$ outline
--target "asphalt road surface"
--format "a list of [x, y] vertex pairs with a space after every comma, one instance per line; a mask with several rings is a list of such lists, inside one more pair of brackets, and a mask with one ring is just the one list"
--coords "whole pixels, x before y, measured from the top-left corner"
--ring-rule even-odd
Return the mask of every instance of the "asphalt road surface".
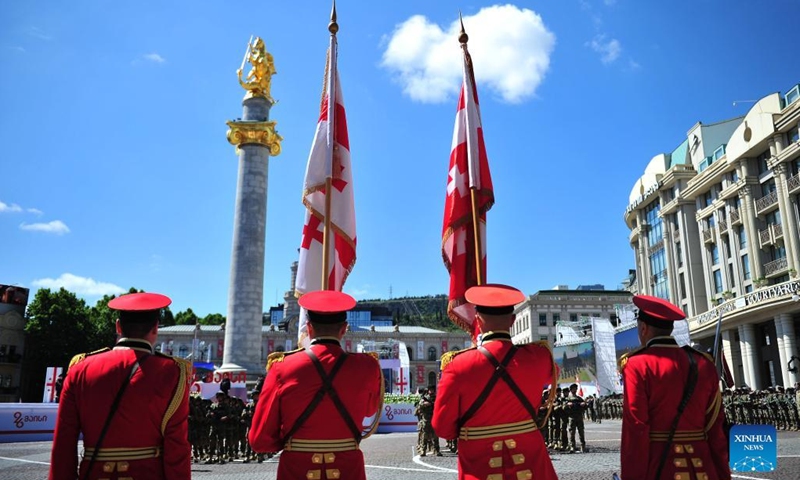
[[[442, 457], [428, 456], [420, 458], [412, 451], [416, 441], [416, 433], [375, 434], [361, 444], [365, 455], [367, 478], [377, 480], [387, 479], [400, 480], [440, 480], [456, 478], [456, 455], [445, 451], [445, 441], [440, 442], [444, 453]], [[621, 423], [617, 421], [607, 421], [601, 424], [586, 423], [587, 453], [564, 454], [552, 453], [552, 460], [560, 480], [609, 480], [613, 472], [619, 472], [619, 456]], [[47, 477], [51, 442], [0, 444], [0, 477], [4, 480], [41, 480]], [[261, 464], [253, 463], [245, 464], [239, 461], [222, 465], [192, 464], [192, 479], [216, 479], [235, 480], [276, 478], [278, 456]], [[746, 480], [779, 479], [783, 480], [800, 479], [800, 432], [778, 432], [778, 469], [773, 473], [734, 473], [733, 478]]]

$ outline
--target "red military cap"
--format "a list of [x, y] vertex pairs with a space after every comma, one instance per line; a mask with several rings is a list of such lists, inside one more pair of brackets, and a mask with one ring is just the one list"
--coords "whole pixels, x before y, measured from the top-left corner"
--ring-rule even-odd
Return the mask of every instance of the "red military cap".
[[639, 319], [648, 323], [648, 321], [663, 322], [672, 322], [685, 319], [686, 315], [682, 310], [673, 304], [661, 298], [645, 295], [634, 295], [633, 302], [639, 309]]
[[500, 315], [513, 313], [514, 306], [524, 301], [525, 295], [519, 290], [511, 286], [499, 284], [487, 284], [469, 288], [465, 293], [465, 297], [467, 301], [475, 305], [478, 312], [487, 314]]
[[356, 300], [349, 295], [342, 292], [331, 290], [324, 290], [306, 293], [298, 299], [298, 303], [309, 312], [309, 320], [318, 323], [326, 323], [330, 324], [342, 322], [346, 320], [346, 312], [352, 309], [356, 304]]
[[108, 307], [115, 310], [124, 311], [136, 312], [158, 310], [166, 307], [171, 304], [171, 299], [165, 295], [154, 293], [133, 293], [120, 296], [112, 300], [108, 303]]

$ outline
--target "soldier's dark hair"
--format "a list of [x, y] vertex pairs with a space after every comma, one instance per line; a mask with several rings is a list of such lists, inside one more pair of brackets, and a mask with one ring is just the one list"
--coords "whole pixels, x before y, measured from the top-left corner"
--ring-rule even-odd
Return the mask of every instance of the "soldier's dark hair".
[[671, 335], [674, 327], [674, 321], [664, 321], [657, 319], [643, 311], [640, 309], [637, 315], [637, 320], [641, 321], [655, 329], [657, 336], [666, 336]]
[[334, 336], [338, 334], [344, 322], [330, 323], [320, 323], [310, 320], [310, 323], [312, 326], [316, 335], [319, 336]]
[[149, 311], [119, 311], [120, 328], [123, 336], [131, 338], [144, 338], [158, 323], [161, 317], [161, 310], [151, 310]]

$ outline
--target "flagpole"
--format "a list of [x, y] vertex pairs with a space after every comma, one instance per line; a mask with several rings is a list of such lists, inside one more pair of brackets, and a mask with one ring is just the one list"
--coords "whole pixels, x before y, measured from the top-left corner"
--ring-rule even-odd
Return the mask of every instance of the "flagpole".
[[332, 174], [333, 157], [335, 153], [335, 109], [336, 87], [335, 83], [336, 77], [336, 56], [335, 47], [338, 25], [336, 18], [335, 0], [334, 0], [331, 15], [331, 20], [328, 27], [331, 37], [329, 66], [327, 86], [328, 90], [328, 144], [329, 148], [327, 161], [328, 167], [325, 190], [325, 204], [323, 238], [322, 280], [321, 285], [323, 290], [329, 290], [329, 279], [331, 224]]
[[[473, 185], [470, 189], [473, 231], [475, 247], [477, 285], [483, 285], [482, 264], [482, 250], [478, 207], [477, 194], [476, 189]], [[461, 25], [461, 30], [459, 38], [464, 55], [464, 60], [467, 67], [466, 74], [470, 76], [471, 85], [469, 91], [465, 91], [465, 95], [474, 95], [474, 78], [467, 48], [468, 36], [464, 28], [461, 12], [459, 12], [459, 17]], [[468, 144], [467, 149], [467, 155], [470, 155], [470, 149]]]

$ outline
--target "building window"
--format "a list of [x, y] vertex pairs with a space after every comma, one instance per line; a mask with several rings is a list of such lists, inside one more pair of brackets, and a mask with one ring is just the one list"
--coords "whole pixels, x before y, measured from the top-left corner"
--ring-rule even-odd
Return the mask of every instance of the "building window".
[[431, 346], [428, 350], [428, 361], [436, 361], [437, 359], [437, 352], [435, 347]]
[[681, 243], [675, 243], [676, 250], [677, 264], [679, 268], [683, 266], [683, 255], [682, 250]]
[[745, 281], [751, 279], [751, 273], [748, 254], [744, 254], [741, 258], [742, 262], [742, 267]]
[[787, 136], [789, 141], [789, 143], [794, 143], [799, 141], [800, 139], [800, 129], [796, 128], [794, 128], [794, 129], [789, 132], [788, 132]]
[[435, 372], [429, 372], [428, 377], [428, 387], [431, 387], [436, 386], [436, 380], [437, 380]]
[[552, 321], [553, 326], [557, 326], [556, 325], [560, 320], [560, 315], [559, 313], [555, 313], [552, 315], [553, 319]]
[[736, 285], [734, 273], [734, 265], [732, 264], [728, 264], [729, 270], [729, 289], [733, 289]]
[[717, 265], [719, 262], [719, 252], [718, 248], [716, 244], [712, 244], [714, 245], [711, 245], [710, 250], [711, 255], [712, 265]]
[[771, 156], [769, 149], [768, 149], [757, 157], [758, 168], [759, 176], [769, 172], [769, 167], [768, 169], [767, 161]]
[[684, 273], [680, 273], [679, 277], [680, 285], [679, 284], [681, 299], [685, 299], [686, 298], [686, 294], [685, 279]]
[[577, 322], [578, 318], [578, 315], [574, 313], [570, 314], [570, 321], [573, 322]]
[[719, 270], [715, 270], [714, 273], [714, 285], [715, 293], [719, 294], [723, 291], [723, 287], [721, 271]]
[[548, 336], [544, 335], [539, 337], [540, 341], [545, 341], [545, 342], [549, 341], [548, 338]]
[[751, 293], [753, 290], [753, 286], [751, 285], [747, 285], [745, 288], [745, 292], [747, 293]]
[[648, 245], [652, 247], [663, 240], [663, 229], [662, 218], [659, 214], [660, 210], [660, 205], [659, 201], [655, 201], [646, 207], [645, 212], [647, 223], [650, 227], [648, 231]]
[[747, 240], [745, 228], [740, 226], [738, 229], [738, 234], [739, 244], [740, 250], [743, 249], [747, 248]]
[[547, 317], [546, 313], [540, 313], [539, 316], [539, 326], [547, 326]]

